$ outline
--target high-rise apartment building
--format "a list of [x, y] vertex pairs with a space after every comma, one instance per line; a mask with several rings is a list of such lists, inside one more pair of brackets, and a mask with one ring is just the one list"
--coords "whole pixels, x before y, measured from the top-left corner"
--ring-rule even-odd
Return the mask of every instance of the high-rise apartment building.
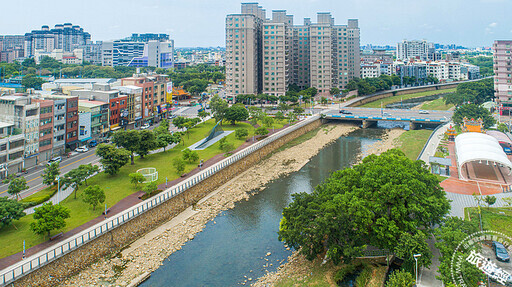
[[327, 95], [332, 87], [343, 88], [352, 78], [359, 77], [360, 63], [359, 34], [358, 20], [349, 20], [347, 25], [335, 25], [334, 19], [330, 13], [318, 13], [317, 23], [312, 23], [309, 18], [304, 19], [304, 25], [294, 25], [292, 15], [287, 15], [285, 10], [274, 10], [270, 19], [266, 18], [266, 11], [256, 3], [242, 3], [241, 14], [231, 14], [226, 16], [226, 84], [229, 95], [264, 93], [279, 96], [285, 94], [289, 85], [294, 84], [302, 88], [313, 87], [317, 88], [320, 94]]
[[43, 52], [51, 52], [55, 49], [61, 49], [65, 52], [71, 52], [81, 46], [83, 46], [91, 39], [91, 35], [83, 30], [80, 26], [69, 23], [57, 24], [51, 31], [47, 25], [42, 26], [41, 30], [34, 30], [31, 32], [25, 34], [25, 57], [30, 57], [34, 56], [36, 50], [43, 50]]
[[496, 40], [493, 45], [493, 52], [494, 84], [495, 96], [500, 106], [500, 112], [506, 114], [510, 114], [512, 109], [512, 40]]
[[400, 60], [418, 59], [421, 60], [435, 60], [436, 55], [435, 54], [435, 48], [434, 43], [429, 43], [425, 40], [403, 40], [402, 42], [397, 44], [397, 59]]

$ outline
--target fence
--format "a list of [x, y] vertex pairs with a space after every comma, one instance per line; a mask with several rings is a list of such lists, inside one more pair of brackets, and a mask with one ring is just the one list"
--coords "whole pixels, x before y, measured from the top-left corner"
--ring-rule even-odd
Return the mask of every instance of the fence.
[[313, 122], [321, 118], [316, 115], [276, 133], [265, 139], [244, 149], [196, 174], [188, 179], [166, 190], [157, 196], [140, 203], [89, 228], [57, 244], [5, 269], [0, 272], [0, 287], [8, 284], [72, 251], [149, 210], [170, 199], [215, 174], [221, 170], [280, 138]]

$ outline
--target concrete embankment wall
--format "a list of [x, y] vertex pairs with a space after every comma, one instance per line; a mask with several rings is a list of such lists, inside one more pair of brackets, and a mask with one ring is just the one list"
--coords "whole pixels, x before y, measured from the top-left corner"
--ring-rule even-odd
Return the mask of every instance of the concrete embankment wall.
[[456, 88], [459, 83], [454, 83], [452, 84], [447, 84], [428, 86], [427, 87], [411, 88], [403, 90], [390, 91], [386, 91], [365, 97], [353, 102], [348, 106], [352, 107], [356, 107], [371, 102], [385, 98], [394, 96], [403, 95], [422, 92], [439, 90], [442, 94], [442, 90]]
[[295, 138], [317, 128], [321, 125], [321, 120], [316, 120], [302, 127], [255, 151], [241, 160], [236, 162], [180, 194], [103, 235], [73, 251], [15, 281], [11, 286], [53, 286], [81, 270], [102, 257], [114, 254], [130, 243], [157, 227], [170, 220], [184, 210], [258, 162], [270, 153]]

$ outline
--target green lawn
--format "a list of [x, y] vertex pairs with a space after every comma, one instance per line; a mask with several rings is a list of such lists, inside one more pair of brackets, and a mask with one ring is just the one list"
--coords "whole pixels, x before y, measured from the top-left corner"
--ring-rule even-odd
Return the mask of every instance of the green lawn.
[[[265, 127], [270, 131], [272, 131], [272, 128], [276, 129], [280, 129], [281, 128], [285, 125], [288, 124], [288, 120], [287, 119], [279, 120], [275, 118], [274, 119], [274, 123], [269, 127]], [[262, 122], [263, 121], [258, 121], [258, 125], [263, 126], [264, 126]]]
[[444, 103], [444, 99], [442, 98], [440, 98], [435, 100], [423, 103], [420, 108], [420, 109], [425, 110], [448, 110], [455, 106], [452, 104], [448, 104], [448, 105]]
[[[504, 234], [512, 238], [512, 229], [510, 228], [512, 225], [512, 207], [491, 208], [487, 208], [487, 206], [484, 202], [481, 209], [483, 229], [486, 230], [491, 230], [504, 233]], [[478, 207], [465, 208], [465, 215], [466, 219], [469, 219], [479, 221], [478, 212]]]
[[[155, 167], [159, 174], [158, 184], [165, 183], [166, 176], [170, 182], [179, 176], [172, 166], [172, 159], [176, 157], [181, 157], [181, 150], [203, 139], [207, 134], [215, 125], [214, 120], [211, 120], [200, 124], [191, 130], [189, 136], [185, 135], [184, 139], [185, 143], [165, 152], [148, 155], [143, 159], [136, 157], [134, 165], [128, 164], [122, 168], [119, 173], [113, 176], [101, 173], [87, 180], [88, 185], [99, 185], [105, 191], [106, 197], [105, 203], [110, 207], [129, 195], [141, 189], [142, 185], [137, 188], [129, 182], [128, 174], [145, 167]], [[0, 240], [3, 244], [0, 245], [0, 258], [22, 251], [23, 240], [26, 240], [26, 245], [27, 249], [48, 239], [34, 234], [29, 227], [33, 219], [32, 215], [28, 215], [18, 221], [14, 221], [13, 225], [0, 229]], [[74, 193], [60, 203], [71, 210], [71, 216], [67, 221], [67, 226], [61, 231], [65, 232], [81, 225], [101, 215], [104, 208], [103, 206], [98, 207], [94, 210], [83, 202], [81, 198], [83, 187], [77, 192], [77, 199], [74, 199]], [[219, 142], [202, 151], [198, 151], [199, 158], [206, 160], [222, 152], [219, 147]], [[238, 123], [235, 125], [225, 124], [221, 127], [225, 130], [233, 130], [237, 128], [247, 128], [249, 132], [249, 137], [253, 135], [254, 130], [250, 124], [244, 123]], [[246, 141], [244, 140], [237, 140], [234, 133], [230, 133], [227, 137], [227, 142], [233, 143], [236, 148]], [[193, 163], [187, 163], [185, 173], [189, 172], [193, 169], [197, 167], [197, 162]], [[53, 235], [60, 231], [53, 231]]]
[[404, 152], [407, 157], [415, 161], [418, 155], [419, 155], [430, 135], [434, 131], [430, 130], [421, 130], [410, 130], [405, 132], [398, 138], [396, 140], [397, 145], [402, 152]]
[[451, 89], [448, 89], [431, 91], [415, 93], [403, 95], [394, 96], [385, 98], [368, 103], [365, 104], [358, 107], [373, 108], [380, 108], [381, 106], [381, 101], [382, 103], [383, 108], [384, 107], [389, 104], [399, 102], [402, 100], [427, 96], [442, 94], [455, 92], [455, 88]]

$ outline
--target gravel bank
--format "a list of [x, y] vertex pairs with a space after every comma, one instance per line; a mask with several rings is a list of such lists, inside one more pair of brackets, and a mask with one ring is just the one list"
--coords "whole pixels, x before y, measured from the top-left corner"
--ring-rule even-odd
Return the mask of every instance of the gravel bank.
[[192, 208], [188, 209], [169, 222], [136, 241], [117, 255], [111, 258], [105, 258], [100, 260], [76, 275], [66, 280], [61, 286], [126, 286], [142, 274], [156, 270], [169, 255], [178, 250], [188, 241], [194, 239], [194, 235], [202, 230], [207, 222], [214, 219], [221, 211], [233, 208], [235, 203], [241, 200], [248, 200], [251, 191], [264, 189], [266, 184], [284, 175], [297, 171], [301, 168], [326, 145], [356, 129], [355, 126], [344, 124], [333, 124], [326, 126], [322, 126], [316, 136], [309, 140], [298, 145], [277, 153], [241, 174], [200, 201]]
[[[301, 281], [308, 277], [314, 264], [319, 264], [316, 260], [312, 262], [308, 260], [302, 255], [300, 255], [298, 251], [294, 251], [292, 255], [289, 256], [287, 262], [280, 266], [276, 272], [270, 272], [260, 278], [253, 284], [251, 286], [259, 287], [268, 286], [272, 286], [282, 278], [295, 278]], [[365, 153], [360, 155], [360, 160], [366, 156], [372, 154], [380, 154], [386, 150], [398, 147], [396, 139], [406, 131], [400, 128], [388, 129], [383, 136], [381, 141], [377, 142], [371, 146], [369, 148]]]

